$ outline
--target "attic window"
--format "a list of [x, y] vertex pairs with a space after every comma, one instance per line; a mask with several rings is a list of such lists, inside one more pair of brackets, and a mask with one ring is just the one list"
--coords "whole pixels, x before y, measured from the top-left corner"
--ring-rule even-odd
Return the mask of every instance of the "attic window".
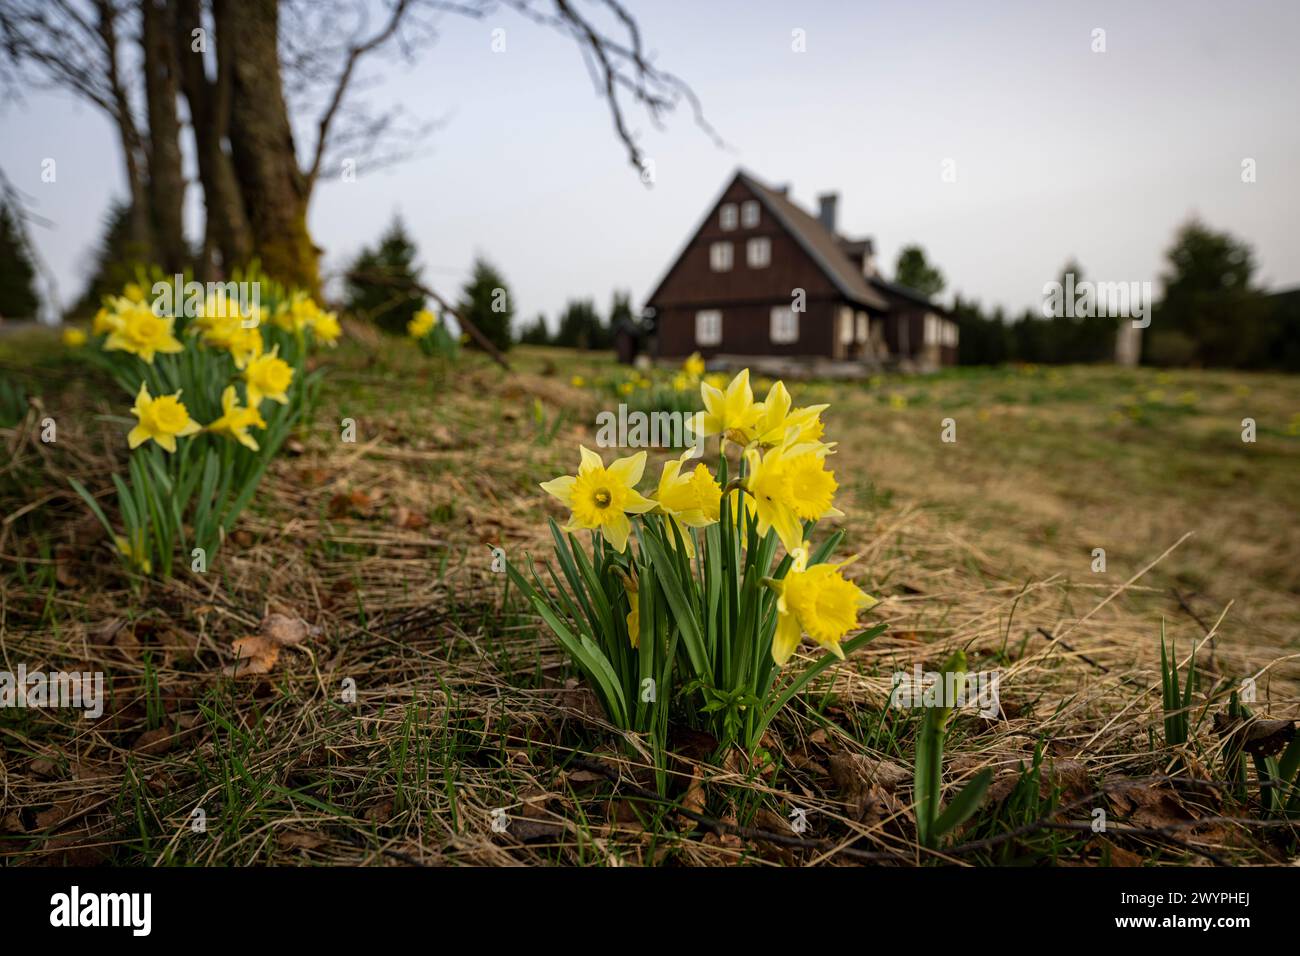
[[725, 231], [735, 230], [737, 226], [737, 206], [733, 203], [728, 203], [720, 206], [720, 228]]
[[696, 344], [700, 346], [712, 346], [720, 343], [722, 336], [722, 313], [717, 310], [704, 310], [696, 313], [695, 320], [695, 334]]
[[760, 218], [759, 203], [755, 200], [747, 200], [741, 206], [741, 225], [745, 228], [751, 228], [755, 227], [759, 224]]
[[771, 252], [770, 239], [766, 237], [756, 237], [748, 240], [746, 244], [746, 253], [747, 263], [750, 268], [766, 268], [770, 263], [770, 256]]
[[729, 242], [715, 242], [710, 245], [710, 269], [715, 272], [722, 272], [731, 271], [733, 264], [733, 245]]

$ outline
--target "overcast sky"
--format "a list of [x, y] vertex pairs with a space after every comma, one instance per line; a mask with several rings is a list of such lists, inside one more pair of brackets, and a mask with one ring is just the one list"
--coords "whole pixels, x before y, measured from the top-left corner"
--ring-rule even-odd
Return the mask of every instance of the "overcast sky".
[[[1091, 278], [1108, 281], [1157, 279], [1174, 228], [1193, 214], [1252, 243], [1263, 283], [1272, 288], [1300, 284], [1300, 2], [1266, 2], [776, 2], [772, 0], [627, 0], [660, 64], [690, 82], [728, 149], [719, 149], [682, 110], [660, 131], [635, 109], [629, 114], [658, 179], [648, 190], [633, 171], [572, 41], [503, 11], [480, 22], [446, 14], [439, 41], [410, 66], [394, 58], [364, 96], [375, 104], [400, 102], [413, 117], [443, 121], [414, 158], [394, 168], [360, 171], [356, 182], [323, 182], [313, 199], [309, 225], [335, 271], [400, 213], [418, 243], [425, 279], [454, 292], [480, 252], [504, 271], [521, 317], [557, 314], [568, 298], [592, 296], [604, 312], [614, 288], [629, 288], [638, 307], [738, 164], [770, 183], [790, 183], [793, 199], [812, 209], [819, 191], [839, 190], [841, 231], [872, 236], [889, 275], [901, 245], [918, 241], [947, 276], [948, 289], [1017, 311], [1040, 302], [1042, 286], [1073, 256]], [[32, 93], [0, 110], [0, 166], [54, 227], [32, 231], [66, 304], [78, 295], [109, 198], [125, 192], [120, 151], [107, 120], [66, 93]], [[201, 197], [191, 195], [189, 231], [201, 231]], [[44, 157], [58, 160], [56, 183], [40, 182]], [[1244, 158], [1256, 160], [1257, 182], [1241, 182]], [[492, 52], [492, 29], [505, 28], [506, 51]], [[1096, 28], [1105, 29], [1105, 53], [1091, 51]], [[942, 181], [944, 160], [955, 162], [957, 183]], [[806, 53], [791, 49], [796, 29], [806, 32]]]

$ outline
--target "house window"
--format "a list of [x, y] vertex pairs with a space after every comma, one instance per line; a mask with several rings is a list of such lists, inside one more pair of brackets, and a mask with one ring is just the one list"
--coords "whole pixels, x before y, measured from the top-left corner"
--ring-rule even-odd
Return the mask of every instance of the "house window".
[[710, 245], [710, 266], [713, 272], [722, 272], [731, 271], [733, 264], [733, 245], [729, 242], [715, 242]]
[[786, 344], [798, 342], [798, 314], [789, 306], [774, 306], [770, 312], [770, 339], [773, 344]]
[[759, 223], [759, 203], [755, 200], [750, 200], [745, 202], [741, 206], [741, 223], [743, 227], [748, 228], [756, 227]]
[[750, 238], [746, 244], [747, 265], [751, 268], [766, 268], [770, 262], [770, 239], [765, 237]]
[[727, 203], [720, 206], [720, 229], [727, 231], [734, 230], [737, 226], [737, 206], [733, 203]]
[[854, 318], [852, 310], [846, 307], [842, 307], [840, 314], [840, 341], [845, 344], [849, 344], [853, 342], [854, 336]]
[[717, 310], [704, 310], [696, 313], [695, 322], [695, 334], [696, 344], [700, 346], [710, 346], [720, 344], [722, 336], [722, 313]]
[[932, 313], [927, 313], [924, 318], [923, 343], [928, 346], [937, 345], [941, 344], [941, 322], [939, 318]]
[[863, 311], [856, 314], [856, 341], [859, 343], [866, 343], [869, 338], [869, 323], [867, 314]]

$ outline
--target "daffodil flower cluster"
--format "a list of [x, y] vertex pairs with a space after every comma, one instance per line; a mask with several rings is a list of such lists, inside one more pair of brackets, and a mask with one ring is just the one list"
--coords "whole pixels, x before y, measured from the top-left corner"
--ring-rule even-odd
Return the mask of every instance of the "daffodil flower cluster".
[[193, 315], [165, 315], [145, 298], [148, 276], [126, 286], [121, 294], [106, 297], [78, 354], [103, 367], [134, 400], [129, 410], [135, 422], [124, 438], [130, 453], [128, 478], [115, 477], [120, 517], [127, 533], [119, 535], [96, 499], [77, 483], [77, 488], [117, 544], [117, 550], [133, 569], [170, 575], [176, 553], [192, 558], [192, 568], [201, 571], [254, 493], [269, 462], [306, 409], [315, 388], [315, 376], [306, 372], [305, 359], [312, 344], [335, 345], [342, 332], [337, 317], [302, 292], [287, 293], [281, 286], [253, 272], [234, 279], [257, 284], [261, 293], [252, 305], [218, 293], [196, 298]]
[[[841, 531], [815, 550], [808, 538], [819, 520], [843, 516], [835, 506], [834, 444], [824, 442], [823, 405], [795, 407], [783, 382], [773, 383], [762, 401], [755, 401], [747, 369], [728, 382], [709, 381], [695, 356], [684, 370], [698, 382], [704, 407], [689, 420], [695, 436], [720, 438], [716, 471], [687, 454], [663, 462], [656, 487], [643, 493], [639, 488], [648, 458], [644, 451], [606, 463], [598, 453], [581, 446], [577, 471], [542, 483], [540, 487], [568, 510], [567, 522], [551, 526], [564, 587], [552, 570], [552, 591], [533, 567], [531, 580], [512, 565], [510, 575], [591, 682], [616, 725], [661, 739], [670, 716], [713, 733], [722, 745], [754, 746], [781, 706], [827, 665], [874, 637], [883, 626], [860, 633], [859, 615], [877, 602], [844, 575], [849, 561], [829, 562]], [[791, 680], [777, 679], [805, 636], [828, 651]], [[645, 681], [656, 682], [658, 697], [645, 707]], [[593, 532], [590, 557], [576, 536]]]

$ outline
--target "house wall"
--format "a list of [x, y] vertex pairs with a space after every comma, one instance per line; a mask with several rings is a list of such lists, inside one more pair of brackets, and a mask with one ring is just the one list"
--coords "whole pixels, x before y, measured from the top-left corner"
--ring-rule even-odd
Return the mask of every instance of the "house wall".
[[657, 314], [658, 355], [668, 358], [685, 357], [698, 350], [705, 359], [718, 354], [833, 357], [835, 353], [834, 336], [840, 302], [831, 301], [810, 302], [806, 311], [799, 316], [799, 340], [792, 343], [772, 343], [770, 336], [771, 323], [770, 311], [773, 306], [788, 306], [790, 301], [787, 296], [761, 303], [711, 304], [704, 306], [722, 311], [722, 341], [714, 346], [700, 346], [695, 339], [697, 307], [693, 306], [661, 306]]
[[[801, 246], [760, 203], [759, 224], [747, 228], [738, 221], [736, 229], [723, 230], [719, 219], [722, 205], [736, 204], [739, 218], [740, 204], [757, 198], [742, 182], [733, 182], [710, 210], [648, 304], [656, 310], [659, 354], [666, 357], [685, 356], [697, 350], [707, 357], [714, 354], [751, 354], [833, 356], [832, 308], [840, 303], [841, 294]], [[804, 291], [806, 311], [801, 315], [798, 342], [777, 344], [770, 341], [770, 307], [790, 305], [796, 288]], [[708, 308], [723, 311], [723, 340], [718, 346], [698, 346], [695, 340], [695, 313]], [[767, 237], [772, 246], [767, 267], [751, 268], [747, 263], [746, 241], [755, 237]], [[710, 262], [710, 245], [726, 241], [733, 245], [733, 266], [728, 272], [713, 272]]]

